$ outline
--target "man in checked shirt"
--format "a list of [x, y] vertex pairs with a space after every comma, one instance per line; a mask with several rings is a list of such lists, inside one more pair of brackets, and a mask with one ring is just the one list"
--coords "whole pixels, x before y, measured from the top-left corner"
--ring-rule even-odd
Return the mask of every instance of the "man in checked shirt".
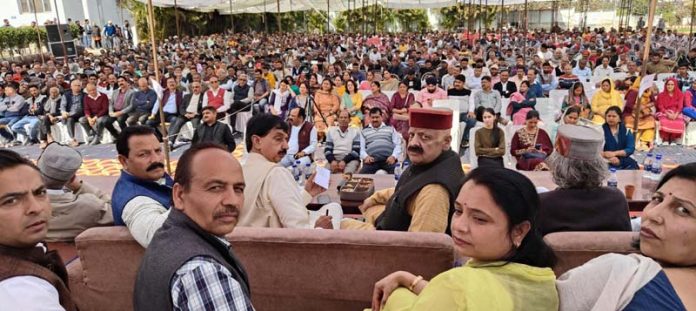
[[232, 232], [237, 223], [239, 210], [243, 206], [245, 185], [241, 165], [223, 146], [204, 142], [188, 149], [179, 160], [172, 192], [174, 206], [165, 222], [155, 234], [145, 253], [138, 272], [134, 293], [134, 310], [236, 310], [253, 311], [247, 275], [242, 265], [229, 248], [230, 243], [223, 237]]

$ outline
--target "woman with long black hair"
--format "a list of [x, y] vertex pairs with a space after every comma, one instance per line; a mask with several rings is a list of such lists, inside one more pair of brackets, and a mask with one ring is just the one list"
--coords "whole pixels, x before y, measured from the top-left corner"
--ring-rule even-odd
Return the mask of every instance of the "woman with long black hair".
[[505, 136], [504, 131], [497, 126], [497, 118], [495, 112], [492, 108], [485, 108], [482, 115], [483, 119], [484, 127], [476, 131], [475, 136], [475, 153], [478, 157], [478, 167], [491, 166], [504, 167], [503, 157], [505, 153]]

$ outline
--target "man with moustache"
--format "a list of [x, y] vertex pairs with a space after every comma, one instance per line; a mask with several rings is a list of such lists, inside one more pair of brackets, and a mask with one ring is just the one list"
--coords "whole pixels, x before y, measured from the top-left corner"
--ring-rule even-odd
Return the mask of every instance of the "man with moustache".
[[48, 251], [43, 243], [48, 231], [48, 222], [51, 216], [51, 207], [48, 195], [38, 168], [29, 160], [10, 150], [2, 149], [0, 153], [0, 310], [77, 310], [68, 289], [68, 275], [64, 264], [56, 251]]
[[203, 121], [196, 130], [191, 142], [192, 145], [204, 143], [215, 143], [226, 147], [229, 152], [235, 151], [236, 144], [232, 132], [227, 124], [218, 121], [216, 118], [217, 113], [215, 108], [211, 106], [207, 106], [202, 109]]
[[112, 207], [114, 224], [118, 226], [127, 226], [133, 236], [143, 247], [147, 247], [156, 230], [159, 229], [168, 216], [172, 200], [172, 191], [173, 181], [164, 169], [164, 157], [163, 150], [153, 128], [146, 126], [130, 126], [122, 131], [116, 145], [119, 161], [123, 167], [120, 177], [115, 186], [112, 195]]
[[383, 230], [421, 232], [440, 232], [449, 233], [449, 223], [454, 211], [453, 203], [463, 182], [464, 175], [458, 155], [450, 149], [452, 120], [452, 111], [447, 109], [435, 109], [411, 108], [409, 112], [409, 121], [410, 125], [407, 152], [412, 164], [404, 171], [395, 188], [385, 189], [377, 192], [367, 199], [359, 208], [365, 218], [365, 222], [345, 218], [341, 223], [341, 229], [364, 230]]
[[181, 157], [178, 163], [173, 191], [173, 208], [161, 228], [155, 234], [141, 262], [136, 280], [134, 294], [134, 310], [252, 310], [250, 288], [246, 271], [230, 248], [230, 243], [224, 238], [236, 227], [244, 199], [245, 183], [240, 163], [223, 147], [209, 142], [190, 147]]
[[[282, 228], [337, 228], [342, 217], [342, 207], [337, 203], [328, 203], [316, 212], [311, 212], [306, 209], [306, 205], [312, 201], [313, 197], [326, 190], [314, 183], [314, 174], [307, 180], [303, 188], [299, 187], [290, 171], [280, 164], [281, 160], [287, 153], [288, 147], [289, 125], [279, 117], [271, 114], [259, 114], [252, 117], [247, 124], [245, 143], [248, 153], [248, 158], [242, 167], [246, 186], [244, 191], [245, 201], [239, 217], [239, 226]], [[327, 210], [330, 216], [325, 215]]]

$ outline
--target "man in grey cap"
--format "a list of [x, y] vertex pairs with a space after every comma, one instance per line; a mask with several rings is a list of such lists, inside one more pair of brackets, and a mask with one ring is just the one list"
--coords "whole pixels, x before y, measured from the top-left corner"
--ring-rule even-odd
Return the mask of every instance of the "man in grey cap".
[[555, 150], [548, 160], [554, 182], [559, 186], [555, 190], [540, 194], [540, 207], [537, 219], [542, 236], [552, 232], [567, 231], [632, 231], [629, 217], [628, 204], [623, 193], [619, 189], [601, 186], [608, 172], [606, 161], [601, 156], [604, 144], [604, 137], [602, 131], [593, 126], [561, 125], [558, 129]]
[[52, 208], [52, 216], [49, 222], [49, 228], [46, 241], [71, 241], [84, 230], [93, 227], [113, 224], [113, 217], [111, 209], [111, 196], [76, 177], [76, 173], [82, 164], [82, 155], [74, 149], [57, 143], [50, 143], [38, 159], [37, 163], [43, 179]]

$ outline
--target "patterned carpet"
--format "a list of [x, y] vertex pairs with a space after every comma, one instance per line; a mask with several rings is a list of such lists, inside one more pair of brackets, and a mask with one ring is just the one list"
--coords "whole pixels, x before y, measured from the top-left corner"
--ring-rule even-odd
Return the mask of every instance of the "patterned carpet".
[[[117, 158], [117, 153], [113, 144], [108, 145], [88, 146], [82, 145], [76, 148], [83, 156], [84, 160], [82, 165], [76, 174], [79, 176], [120, 176], [121, 165]], [[36, 144], [35, 146], [25, 146], [11, 148], [20, 154], [33, 160], [37, 160], [42, 152]], [[174, 172], [179, 158], [184, 151], [191, 145], [187, 144], [170, 153], [171, 165], [172, 172]], [[239, 144], [233, 154], [237, 159], [241, 159], [244, 153], [242, 145]]]

